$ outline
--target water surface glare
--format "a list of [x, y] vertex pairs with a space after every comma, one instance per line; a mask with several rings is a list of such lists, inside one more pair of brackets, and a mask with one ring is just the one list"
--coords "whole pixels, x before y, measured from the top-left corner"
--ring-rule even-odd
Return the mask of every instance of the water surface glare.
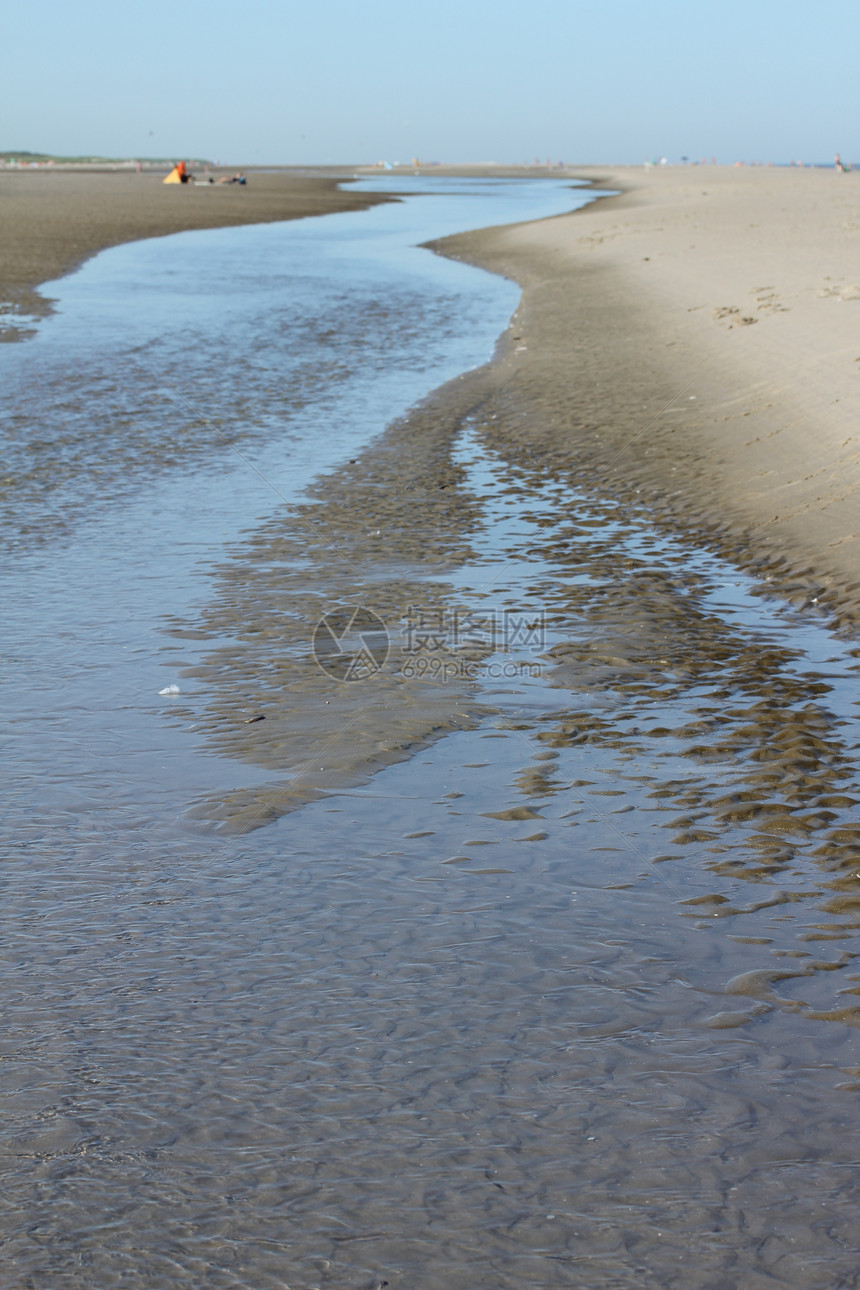
[[[444, 639], [411, 660], [467, 678], [483, 714], [349, 792], [329, 793], [253, 833], [230, 837], [189, 817], [189, 802], [257, 786], [265, 763], [213, 755], [203, 708], [248, 683], [221, 667], [209, 624], [236, 617], [279, 577], [279, 494], [295, 503], [316, 474], [354, 456], [378, 488], [388, 479], [366, 444], [431, 388], [486, 359], [518, 296], [512, 285], [413, 248], [448, 231], [569, 210], [581, 198], [562, 183], [397, 180], [409, 201], [351, 215], [164, 239], [109, 251], [54, 288], [62, 308], [31, 343], [0, 352], [11, 392], [4, 588], [7, 798], [2, 827], [4, 1023], [0, 1036], [3, 1283], [21, 1287], [392, 1287], [449, 1290], [579, 1287], [856, 1287], [857, 920], [860, 855], [856, 648], [717, 559], [653, 529], [647, 517], [505, 461], [495, 449], [489, 408], [465, 418], [450, 454], [451, 489], [470, 518], [459, 567], [441, 573], [411, 555], [413, 587], [447, 585], [442, 615], [471, 615], [469, 640]], [[237, 657], [273, 675], [282, 640], [273, 636]], [[528, 630], [488, 646], [481, 627], [508, 614]], [[166, 630], [178, 616], [200, 624], [200, 641]]]

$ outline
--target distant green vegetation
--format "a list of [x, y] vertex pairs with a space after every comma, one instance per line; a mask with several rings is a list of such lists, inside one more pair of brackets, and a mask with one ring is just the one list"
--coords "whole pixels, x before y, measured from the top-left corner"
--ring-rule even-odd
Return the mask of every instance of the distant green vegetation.
[[[176, 157], [109, 157], [93, 155], [70, 156], [15, 149], [0, 149], [0, 160], [33, 163], [53, 162], [57, 164], [115, 164], [132, 163], [139, 161], [146, 164], [175, 164]], [[208, 159], [186, 157], [185, 160], [197, 165], [212, 164]]]

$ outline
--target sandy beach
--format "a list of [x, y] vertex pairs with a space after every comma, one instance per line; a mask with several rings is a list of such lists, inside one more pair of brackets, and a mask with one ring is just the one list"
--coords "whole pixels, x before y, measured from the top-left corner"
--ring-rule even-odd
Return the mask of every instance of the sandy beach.
[[524, 285], [524, 297], [491, 378], [498, 441], [515, 457], [539, 453], [546, 463], [619, 498], [647, 499], [657, 515], [721, 545], [730, 558], [761, 569], [795, 597], [821, 603], [855, 621], [860, 607], [860, 528], [857, 498], [860, 456], [856, 430], [860, 391], [860, 287], [855, 266], [860, 229], [858, 176], [823, 170], [706, 167], [580, 170], [596, 186], [620, 191], [578, 212], [536, 224], [449, 239], [440, 249], [508, 275]]

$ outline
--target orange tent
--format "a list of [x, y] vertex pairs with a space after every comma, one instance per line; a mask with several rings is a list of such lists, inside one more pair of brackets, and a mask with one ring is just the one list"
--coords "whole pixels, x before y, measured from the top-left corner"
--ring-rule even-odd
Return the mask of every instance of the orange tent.
[[162, 182], [166, 184], [179, 183], [183, 183], [187, 182], [188, 177], [186, 173], [186, 166], [184, 161], [178, 162]]

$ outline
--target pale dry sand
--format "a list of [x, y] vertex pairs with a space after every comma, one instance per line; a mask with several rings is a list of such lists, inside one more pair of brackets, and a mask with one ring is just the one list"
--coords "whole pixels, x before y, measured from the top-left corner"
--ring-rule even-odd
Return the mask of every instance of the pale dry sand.
[[768, 567], [786, 586], [796, 585], [854, 620], [860, 611], [860, 442], [857, 431], [860, 388], [860, 175], [770, 168], [687, 167], [683, 168], [579, 170], [575, 173], [619, 194], [557, 219], [448, 238], [437, 249], [511, 276], [525, 287], [523, 299], [493, 373], [500, 439], [506, 450], [542, 454], [553, 468], [566, 467], [622, 497], [633, 493], [652, 499], [656, 513], [720, 541], [733, 557]]

